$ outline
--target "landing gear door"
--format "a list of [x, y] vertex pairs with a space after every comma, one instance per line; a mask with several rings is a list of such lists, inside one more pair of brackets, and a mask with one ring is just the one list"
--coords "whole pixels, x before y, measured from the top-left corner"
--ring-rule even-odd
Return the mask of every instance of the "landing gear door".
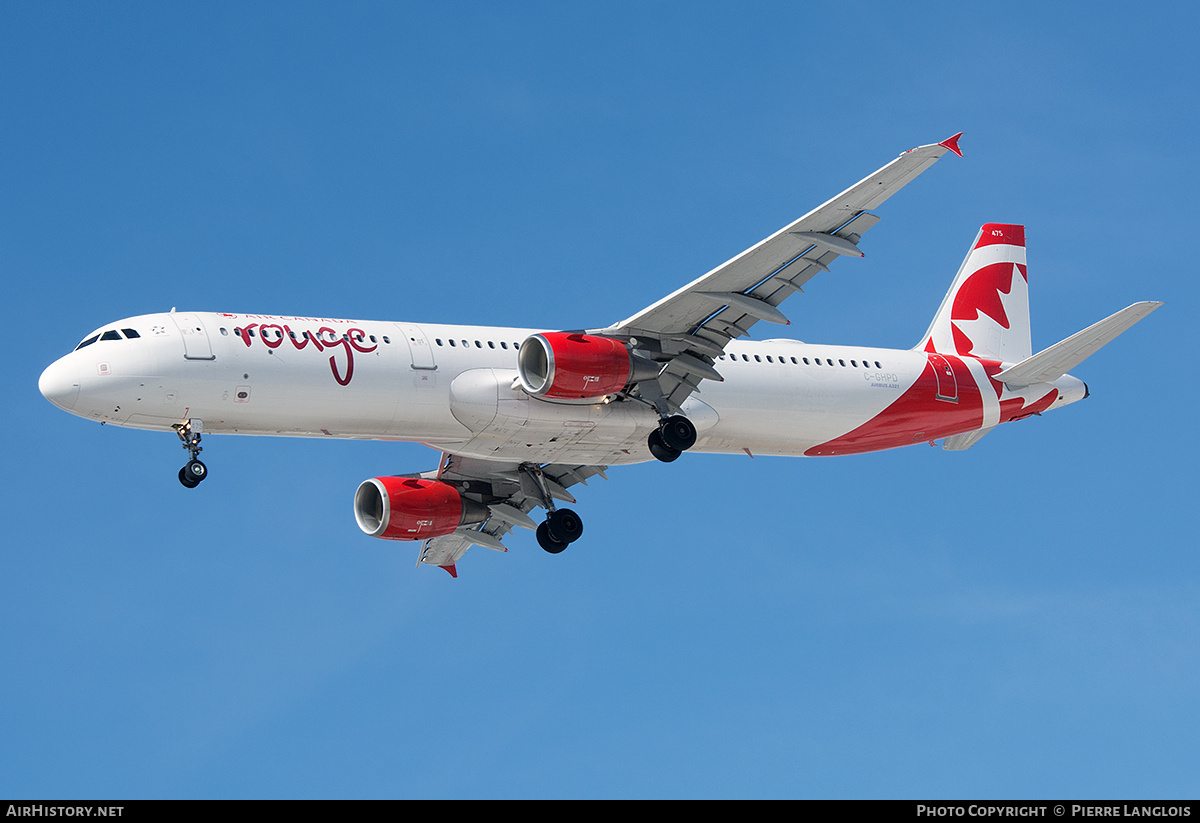
[[422, 328], [412, 325], [397, 324], [404, 336], [410, 350], [412, 369], [416, 370], [433, 371], [437, 369], [432, 348]]
[[211, 361], [215, 359], [208, 334], [204, 324], [198, 314], [170, 312], [170, 315], [181, 334], [184, 344], [184, 360], [190, 360]]

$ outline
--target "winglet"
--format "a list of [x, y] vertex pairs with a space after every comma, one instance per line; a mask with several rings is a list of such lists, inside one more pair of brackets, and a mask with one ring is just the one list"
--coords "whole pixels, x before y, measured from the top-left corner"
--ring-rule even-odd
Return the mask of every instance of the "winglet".
[[457, 573], [455, 564], [449, 564], [451, 565], [439, 566], [449, 573], [452, 577], [457, 578]]
[[963, 154], [958, 145], [958, 141], [963, 133], [959, 132], [946, 140], [936, 144], [951, 151], [959, 157], [963, 157]]

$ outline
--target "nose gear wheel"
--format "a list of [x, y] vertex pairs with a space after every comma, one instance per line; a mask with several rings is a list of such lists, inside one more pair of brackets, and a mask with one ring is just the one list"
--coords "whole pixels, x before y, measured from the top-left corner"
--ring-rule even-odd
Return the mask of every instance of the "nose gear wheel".
[[204, 463], [197, 458], [203, 448], [200, 444], [202, 426], [201, 421], [189, 419], [183, 423], [178, 423], [173, 425], [184, 449], [188, 451], [190, 458], [186, 465], [179, 470], [178, 477], [181, 484], [187, 488], [194, 488], [207, 477], [207, 469]]

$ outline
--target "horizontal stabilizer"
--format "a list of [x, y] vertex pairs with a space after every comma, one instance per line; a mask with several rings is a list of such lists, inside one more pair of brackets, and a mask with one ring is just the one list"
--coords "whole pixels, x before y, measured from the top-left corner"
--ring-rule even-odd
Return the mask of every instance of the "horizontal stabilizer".
[[942, 448], [945, 450], [965, 450], [970, 448], [987, 434], [995, 428], [993, 425], [985, 428], [948, 437], [943, 441]]
[[1161, 302], [1145, 301], [1134, 304], [1050, 347], [998, 373], [994, 378], [1014, 388], [1040, 383], [1051, 382], [1064, 375], [1102, 347], [1162, 305]]

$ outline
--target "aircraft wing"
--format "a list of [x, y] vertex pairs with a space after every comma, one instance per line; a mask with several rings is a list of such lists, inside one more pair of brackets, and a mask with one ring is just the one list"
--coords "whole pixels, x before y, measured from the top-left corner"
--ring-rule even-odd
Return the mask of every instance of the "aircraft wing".
[[712, 363], [731, 340], [745, 335], [758, 320], [784, 324], [789, 323], [777, 306], [840, 256], [865, 256], [857, 247], [863, 233], [880, 220], [871, 211], [918, 176], [949, 150], [961, 156], [957, 143], [961, 133], [941, 142], [911, 149], [860, 182], [700, 278], [622, 322], [591, 333], [636, 340], [636, 348], [655, 348], [656, 359], [666, 363], [657, 380], [638, 383], [638, 394], [664, 411], [678, 414], [680, 405], [698, 386], [702, 379], [721, 380]]
[[575, 504], [575, 498], [567, 489], [596, 475], [604, 476], [605, 467], [557, 464], [531, 464], [467, 458], [446, 453], [438, 471], [422, 473], [418, 477], [441, 480], [456, 487], [464, 497], [481, 503], [489, 508], [491, 514], [484, 523], [461, 527], [449, 534], [424, 541], [418, 563], [440, 566], [456, 577], [456, 563], [469, 548], [475, 545], [506, 552], [501, 539], [515, 527], [537, 529], [537, 524], [528, 514], [537, 507], [550, 508], [554, 499]]
[[[632, 348], [662, 364], [657, 376], [637, 382], [630, 392], [667, 414], [680, 414], [682, 404], [703, 379], [722, 380], [713, 363], [731, 340], [745, 335], [758, 320], [784, 324], [788, 322], [777, 306], [840, 256], [864, 256], [857, 246], [863, 234], [880, 219], [870, 212], [922, 173], [948, 151], [961, 155], [957, 134], [943, 142], [914, 148], [827, 202], [683, 288], [616, 325], [588, 333], [628, 340]], [[466, 497], [490, 508], [487, 520], [423, 542], [419, 563], [441, 566], [456, 577], [456, 562], [473, 544], [505, 552], [502, 538], [515, 527], [537, 528], [529, 513], [538, 506], [550, 509], [555, 499], [575, 503], [568, 488], [604, 471], [604, 466], [543, 465], [483, 460], [445, 453], [440, 470], [414, 476], [451, 483]]]

